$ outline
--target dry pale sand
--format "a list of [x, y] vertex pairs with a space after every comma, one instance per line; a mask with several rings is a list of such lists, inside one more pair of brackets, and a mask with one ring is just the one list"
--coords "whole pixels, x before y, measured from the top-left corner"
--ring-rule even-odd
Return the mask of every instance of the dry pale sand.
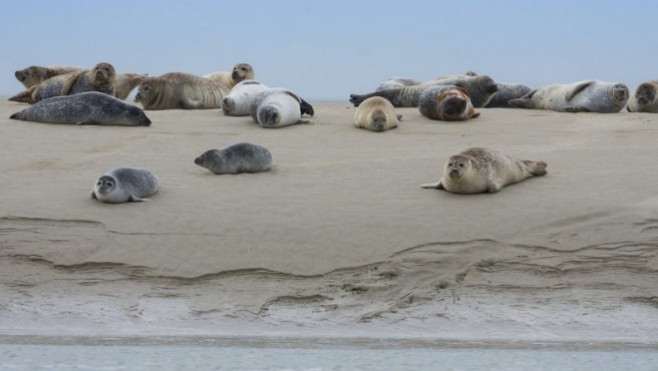
[[[317, 112], [311, 124], [263, 130], [248, 117], [225, 117], [217, 110], [189, 111], [146, 111], [153, 123], [149, 128], [59, 125], [9, 120], [9, 116], [27, 105], [0, 101], [0, 290], [0, 334], [88, 333], [188, 333], [218, 334], [290, 324], [297, 330], [326, 328], [343, 335], [359, 328], [386, 330], [390, 335], [453, 338], [568, 339], [655, 342], [658, 325], [658, 145], [658, 115], [633, 113], [605, 114], [573, 114], [534, 110], [482, 109], [480, 118], [460, 123], [429, 121], [415, 109], [397, 109], [403, 116], [401, 127], [381, 134], [358, 129], [352, 126], [354, 110], [348, 103], [313, 104]], [[522, 158], [547, 161], [549, 174], [504, 188], [500, 193], [463, 196], [419, 188], [419, 184], [437, 181], [446, 158], [470, 146], [485, 146]], [[160, 180], [160, 190], [149, 202], [112, 205], [91, 200], [90, 193], [96, 178], [117, 165], [149, 168]], [[243, 140], [267, 146], [274, 156], [274, 172], [217, 176], [192, 163], [197, 154]]]

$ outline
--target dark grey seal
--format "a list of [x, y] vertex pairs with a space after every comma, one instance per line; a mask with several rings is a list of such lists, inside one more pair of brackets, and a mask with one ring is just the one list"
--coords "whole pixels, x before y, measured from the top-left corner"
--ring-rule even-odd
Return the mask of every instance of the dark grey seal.
[[194, 163], [205, 168], [216, 174], [225, 174], [252, 173], [270, 170], [272, 166], [272, 155], [268, 149], [260, 145], [244, 142], [233, 144], [221, 149], [211, 149], [205, 152], [194, 160]]

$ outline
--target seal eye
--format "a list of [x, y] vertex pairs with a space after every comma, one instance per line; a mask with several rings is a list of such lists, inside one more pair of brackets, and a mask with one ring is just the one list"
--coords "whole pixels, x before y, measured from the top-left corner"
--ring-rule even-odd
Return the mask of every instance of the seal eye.
[[463, 169], [464, 165], [463, 163], [459, 163], [459, 165], [458, 165], [461, 169], [462, 167]]

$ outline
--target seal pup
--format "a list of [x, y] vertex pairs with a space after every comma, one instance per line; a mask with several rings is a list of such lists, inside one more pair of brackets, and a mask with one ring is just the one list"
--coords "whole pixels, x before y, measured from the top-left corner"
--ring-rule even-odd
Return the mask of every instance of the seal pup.
[[201, 109], [220, 108], [223, 97], [228, 94], [228, 90], [222, 85], [218, 84], [211, 80], [186, 73], [176, 72], [172, 72], [156, 77], [148, 77], [139, 85], [137, 94], [134, 100], [136, 102], [140, 102], [144, 108], [148, 110], [171, 109]]
[[522, 97], [529, 93], [533, 89], [525, 84], [512, 83], [496, 82], [497, 88], [497, 92], [493, 96], [489, 102], [484, 106], [487, 108], [516, 108], [509, 105], [509, 101], [513, 99], [517, 99]]
[[556, 84], [533, 90], [521, 98], [509, 100], [509, 105], [513, 107], [532, 109], [543, 109], [564, 112], [584, 112], [615, 113], [620, 111], [626, 104], [629, 98], [629, 90], [626, 85], [619, 83], [590, 80], [567, 84]]
[[387, 100], [381, 97], [370, 97], [361, 103], [356, 110], [354, 122], [355, 127], [369, 130], [379, 132], [395, 128], [399, 125], [399, 120], [401, 119], [401, 115], [396, 114], [394, 106]]
[[41, 100], [57, 96], [70, 95], [90, 91], [96, 91], [107, 94], [114, 95], [115, 73], [114, 67], [108, 63], [99, 63], [93, 68], [62, 74], [52, 77], [37, 84], [10, 98], [9, 101], [14, 101], [28, 103], [35, 103]]
[[151, 124], [150, 120], [140, 108], [126, 103], [110, 95], [98, 92], [85, 92], [73, 95], [53, 97], [40, 101], [25, 109], [11, 115], [10, 119], [51, 123], [72, 124], [120, 125], [125, 126], [147, 126]]
[[268, 149], [260, 145], [243, 142], [233, 144], [221, 149], [211, 149], [194, 159], [195, 164], [203, 167], [215, 174], [226, 174], [249, 173], [261, 172], [270, 170], [272, 166], [272, 155]]
[[118, 98], [124, 100], [129, 96], [132, 90], [140, 84], [147, 78], [148, 78], [148, 74], [124, 73], [116, 75], [115, 90], [114, 96]]
[[484, 107], [497, 91], [497, 87], [494, 81], [488, 75], [482, 75], [472, 76], [464, 75], [457, 78], [449, 79], [435, 80], [418, 85], [389, 89], [362, 95], [355, 94], [351, 94], [349, 101], [357, 106], [366, 99], [373, 96], [378, 96], [386, 98], [396, 107], [418, 107], [420, 94], [428, 88], [437, 85], [455, 85], [465, 90], [468, 94], [474, 107], [477, 108]]
[[107, 203], [115, 203], [148, 201], [147, 197], [157, 192], [158, 188], [158, 180], [151, 172], [145, 169], [128, 167], [117, 167], [106, 173], [97, 180], [92, 190], [91, 198]]
[[407, 86], [420, 85], [421, 81], [412, 78], [404, 77], [390, 77], [381, 83], [374, 91], [378, 91]]
[[630, 98], [627, 105], [627, 111], [632, 112], [645, 112], [658, 113], [658, 80], [653, 80], [642, 83], [638, 86], [634, 93]]
[[299, 123], [307, 123], [307, 120], [301, 120], [301, 115], [306, 114], [313, 116], [314, 112], [313, 108], [310, 104], [293, 92], [287, 89], [281, 88], [272, 88], [258, 94], [251, 104], [250, 112], [253, 120], [259, 124], [262, 128], [275, 128], [287, 126]]
[[205, 75], [203, 77], [210, 79], [226, 87], [230, 91], [235, 85], [244, 80], [255, 80], [255, 75], [252, 66], [246, 63], [239, 63], [234, 66], [232, 72], [216, 72]]
[[486, 192], [493, 193], [500, 191], [505, 186], [519, 182], [533, 176], [542, 176], [546, 174], [547, 163], [540, 161], [521, 160], [490, 149], [477, 147], [467, 149], [458, 154], [451, 157], [446, 161], [442, 176], [437, 183], [420, 185], [424, 188], [442, 189], [452, 193], [467, 194], [482, 193]]
[[475, 110], [466, 91], [456, 86], [448, 85], [438, 85], [427, 89], [419, 96], [419, 111], [424, 116], [434, 120], [453, 121], [462, 121], [480, 116]]
[[29, 88], [45, 80], [58, 75], [82, 70], [85, 68], [70, 66], [52, 66], [48, 67], [38, 66], [30, 66], [24, 69], [15, 71], [15, 77], [25, 88]]
[[250, 114], [251, 104], [258, 94], [269, 89], [268, 87], [256, 80], [243, 80], [234, 86], [231, 90], [228, 95], [223, 98], [222, 103], [222, 110], [225, 116], [245, 116]]

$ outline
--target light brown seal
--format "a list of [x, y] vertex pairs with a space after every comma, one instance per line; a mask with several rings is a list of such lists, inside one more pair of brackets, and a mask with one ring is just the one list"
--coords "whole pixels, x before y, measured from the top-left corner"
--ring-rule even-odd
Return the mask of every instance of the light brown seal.
[[630, 98], [627, 105], [627, 110], [630, 112], [643, 112], [658, 113], [658, 80], [653, 80], [642, 83], [638, 86], [634, 93]]
[[490, 149], [477, 147], [465, 150], [460, 153], [449, 158], [445, 164], [442, 177], [437, 183], [420, 185], [425, 188], [443, 189], [452, 193], [467, 194], [482, 193], [486, 192], [493, 193], [500, 191], [505, 186], [519, 182], [533, 176], [541, 176], [546, 174], [547, 163], [540, 161], [521, 160]]
[[448, 85], [438, 85], [427, 89], [419, 96], [419, 111], [424, 116], [434, 120], [453, 121], [462, 121], [477, 117], [481, 114], [476, 112], [466, 91], [456, 86]]
[[173, 72], [156, 77], [151, 77], [147, 78], [139, 85], [137, 94], [135, 97], [135, 102], [140, 102], [144, 108], [148, 110], [169, 109], [201, 109], [220, 108], [223, 97], [228, 94], [228, 90], [222, 85], [216, 83], [212, 80], [185, 73], [177, 72]]
[[34, 103], [51, 97], [67, 95], [90, 91], [96, 91], [107, 94], [114, 95], [115, 73], [114, 67], [108, 63], [99, 63], [94, 68], [58, 75], [43, 81], [8, 99], [14, 101], [28, 103]]
[[23, 84], [25, 88], [29, 88], [49, 78], [62, 74], [84, 70], [84, 68], [71, 66], [52, 66], [48, 67], [38, 66], [30, 66], [24, 69], [15, 71], [15, 76], [17, 80]]
[[115, 97], [125, 100], [130, 94], [132, 90], [140, 84], [147, 78], [148, 78], [148, 74], [125, 73], [121, 73], [116, 76], [115, 89]]
[[355, 111], [355, 119], [354, 123], [355, 127], [369, 130], [379, 132], [394, 128], [398, 126], [401, 115], [397, 115], [394, 107], [387, 99], [380, 97], [371, 97], [362, 102]]
[[255, 80], [255, 75], [252, 66], [246, 63], [239, 63], [234, 66], [232, 72], [216, 72], [202, 76], [212, 80], [219, 84], [224, 85], [229, 91], [238, 83], [244, 80]]

